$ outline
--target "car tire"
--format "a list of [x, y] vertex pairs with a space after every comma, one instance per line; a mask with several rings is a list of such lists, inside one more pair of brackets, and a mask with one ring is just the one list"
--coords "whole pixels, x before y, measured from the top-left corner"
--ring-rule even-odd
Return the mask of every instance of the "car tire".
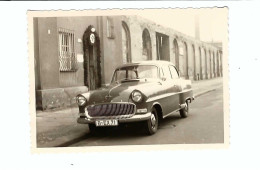
[[91, 134], [95, 135], [102, 134], [106, 132], [106, 128], [104, 127], [96, 127], [96, 125], [94, 124], [88, 124], [89, 126], [89, 130]]
[[189, 105], [187, 101], [185, 103], [185, 107], [184, 108], [180, 110], [180, 115], [183, 119], [184, 118], [188, 117], [189, 111]]
[[88, 124], [89, 128], [89, 130], [91, 133], [95, 133], [97, 130], [97, 126], [96, 128], [95, 124]]
[[154, 107], [151, 112], [152, 114], [151, 113], [151, 118], [149, 119], [145, 122], [145, 126], [146, 134], [151, 135], [155, 134], [157, 132], [158, 126], [158, 114], [156, 109]]

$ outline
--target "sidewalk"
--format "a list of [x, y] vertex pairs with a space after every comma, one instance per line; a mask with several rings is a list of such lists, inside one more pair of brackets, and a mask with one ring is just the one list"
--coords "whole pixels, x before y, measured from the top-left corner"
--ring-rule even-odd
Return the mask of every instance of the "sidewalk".
[[214, 78], [209, 80], [205, 80], [197, 81], [192, 82], [193, 93], [194, 93], [195, 98], [206, 93], [216, 89], [223, 86], [223, 78], [221, 77], [217, 77], [219, 78]]
[[77, 106], [72, 108], [66, 108], [61, 110], [53, 111], [37, 111], [36, 119], [37, 143], [37, 147], [49, 147], [58, 146], [82, 136], [86, 135], [89, 131], [88, 126], [83, 124], [77, 124], [76, 120], [78, 116], [78, 110]]
[[[71, 108], [66, 108], [61, 110], [45, 111], [37, 111], [36, 119], [37, 143], [37, 147], [47, 147], [64, 146], [69, 145], [70, 142], [74, 142], [78, 141], [86, 136], [89, 132], [88, 126], [83, 124], [77, 124], [76, 120], [78, 116], [78, 107], [73, 107]], [[223, 84], [222, 78], [213, 78], [215, 79], [197, 81], [193, 82], [192, 85], [195, 98], [199, 96], [214, 90], [224, 85]]]

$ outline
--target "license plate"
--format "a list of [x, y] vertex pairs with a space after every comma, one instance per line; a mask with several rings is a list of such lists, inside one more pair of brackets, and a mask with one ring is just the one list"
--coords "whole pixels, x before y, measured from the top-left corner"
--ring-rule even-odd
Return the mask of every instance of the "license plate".
[[118, 126], [118, 120], [112, 119], [114, 120], [99, 120], [95, 121], [96, 126]]

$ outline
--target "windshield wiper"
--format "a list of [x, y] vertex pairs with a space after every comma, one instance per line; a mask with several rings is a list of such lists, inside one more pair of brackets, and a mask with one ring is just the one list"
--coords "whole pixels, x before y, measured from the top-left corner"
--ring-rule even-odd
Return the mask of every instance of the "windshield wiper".
[[139, 81], [141, 79], [123, 79], [125, 80], [121, 80], [121, 82], [128, 82], [135, 81]]

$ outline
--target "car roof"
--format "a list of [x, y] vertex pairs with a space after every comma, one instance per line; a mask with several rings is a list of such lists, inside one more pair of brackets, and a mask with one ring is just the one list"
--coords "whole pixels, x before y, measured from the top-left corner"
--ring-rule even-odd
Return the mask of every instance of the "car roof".
[[117, 69], [130, 66], [143, 65], [154, 65], [160, 67], [163, 65], [167, 64], [169, 65], [173, 65], [173, 63], [168, 61], [162, 60], [149, 60], [147, 61], [139, 61], [137, 62], [124, 64], [116, 68]]

